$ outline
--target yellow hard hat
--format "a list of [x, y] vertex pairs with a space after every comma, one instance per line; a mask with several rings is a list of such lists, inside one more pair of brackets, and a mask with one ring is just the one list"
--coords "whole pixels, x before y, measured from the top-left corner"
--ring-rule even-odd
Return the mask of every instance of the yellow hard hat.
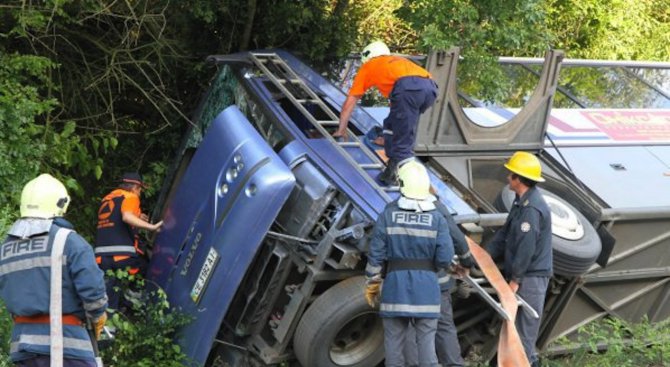
[[59, 180], [48, 174], [42, 174], [30, 181], [24, 186], [21, 197], [20, 211], [21, 217], [48, 218], [58, 217], [64, 215], [70, 202], [70, 198], [65, 187]]
[[361, 62], [364, 63], [370, 59], [379, 56], [386, 55], [390, 55], [390, 51], [388, 47], [384, 42], [380, 41], [374, 41], [365, 47], [361, 53]]
[[522, 151], [516, 151], [504, 165], [510, 171], [533, 181], [539, 182], [543, 182], [546, 180], [541, 177], [541, 165], [539, 159], [534, 155], [530, 153]]
[[430, 196], [430, 180], [426, 169], [422, 164], [415, 160], [411, 160], [411, 161], [401, 166], [398, 171], [398, 175], [400, 182], [400, 191], [402, 195], [408, 198], [419, 200], [423, 200]]

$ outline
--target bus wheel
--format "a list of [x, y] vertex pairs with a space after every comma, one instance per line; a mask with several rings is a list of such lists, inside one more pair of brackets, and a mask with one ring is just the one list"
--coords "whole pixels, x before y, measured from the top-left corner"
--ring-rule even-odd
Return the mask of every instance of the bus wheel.
[[378, 316], [377, 312], [369, 307], [364, 298], [365, 280], [361, 275], [344, 280], [330, 288], [316, 299], [305, 312], [296, 330], [294, 338], [294, 352], [302, 367], [369, 367], [378, 365], [384, 358], [382, 321]]

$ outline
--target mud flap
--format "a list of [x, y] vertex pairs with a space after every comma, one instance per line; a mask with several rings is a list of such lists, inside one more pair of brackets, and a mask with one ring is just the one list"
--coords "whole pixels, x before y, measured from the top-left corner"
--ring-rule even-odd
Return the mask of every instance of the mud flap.
[[487, 252], [470, 238], [466, 236], [469, 248], [477, 263], [487, 279], [495, 290], [505, 311], [509, 316], [510, 320], [503, 320], [500, 336], [498, 342], [497, 365], [500, 367], [529, 367], [530, 365], [519, 336], [515, 326], [515, 322], [518, 306], [518, 302], [514, 293]]

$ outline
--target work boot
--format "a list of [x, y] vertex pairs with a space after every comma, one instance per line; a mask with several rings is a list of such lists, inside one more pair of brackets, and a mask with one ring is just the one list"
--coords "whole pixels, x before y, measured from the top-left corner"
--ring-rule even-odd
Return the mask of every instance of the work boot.
[[389, 159], [389, 160], [385, 169], [378, 177], [381, 182], [388, 186], [399, 186], [398, 169], [398, 164], [393, 159]]

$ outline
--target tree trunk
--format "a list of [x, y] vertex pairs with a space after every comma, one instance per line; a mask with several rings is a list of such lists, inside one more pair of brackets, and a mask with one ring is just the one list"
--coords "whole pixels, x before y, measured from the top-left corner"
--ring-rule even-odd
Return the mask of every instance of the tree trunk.
[[255, 16], [257, 3], [257, 0], [248, 0], [247, 5], [248, 5], [247, 10], [247, 14], [244, 31], [240, 43], [240, 50], [244, 51], [248, 49]]

